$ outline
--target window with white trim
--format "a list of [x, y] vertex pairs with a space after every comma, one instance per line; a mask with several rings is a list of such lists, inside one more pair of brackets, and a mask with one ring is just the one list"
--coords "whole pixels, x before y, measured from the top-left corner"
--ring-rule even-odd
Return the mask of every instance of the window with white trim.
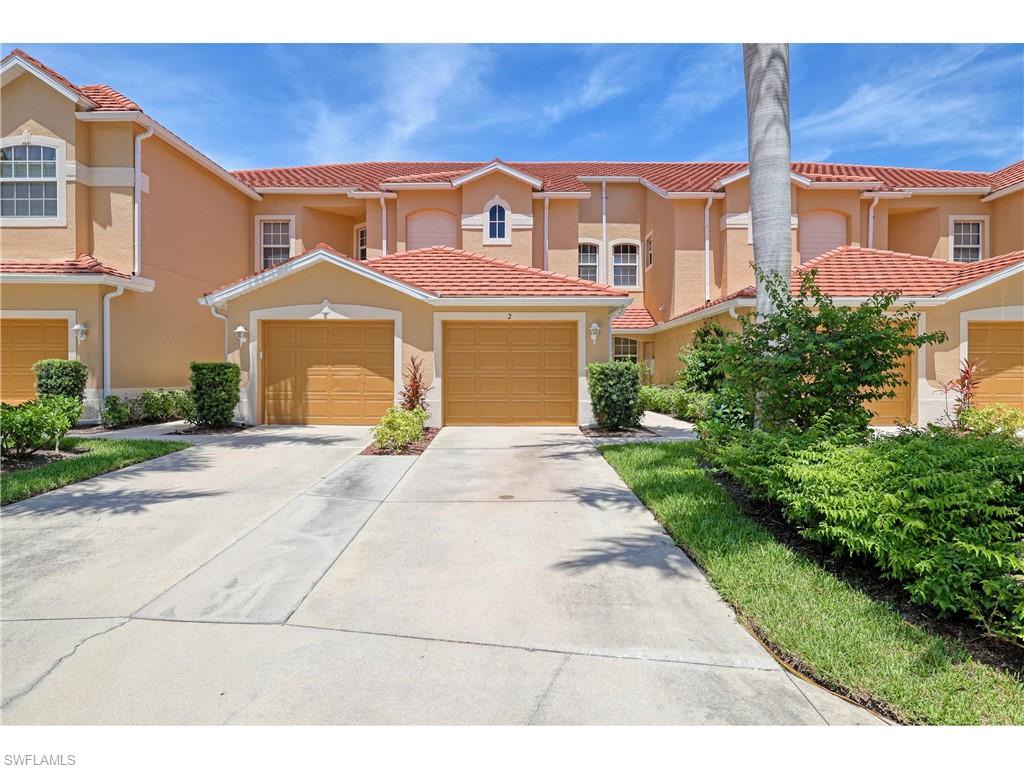
[[639, 246], [632, 243], [619, 243], [612, 246], [612, 269], [613, 285], [617, 287], [634, 287], [639, 285], [638, 267], [639, 263]]
[[487, 220], [487, 238], [485, 242], [503, 242], [507, 241], [507, 211], [505, 207], [499, 204], [494, 204], [489, 207]]
[[596, 282], [598, 279], [598, 270], [599, 248], [597, 244], [593, 243], [578, 243], [578, 278]]
[[58, 152], [56, 147], [31, 143], [24, 143], [0, 147], [0, 218], [56, 219], [59, 215], [60, 198], [58, 194], [62, 171], [58, 163]]
[[287, 261], [291, 255], [291, 221], [287, 219], [265, 219], [260, 222], [260, 263], [261, 269], [268, 269]]
[[638, 341], [635, 339], [616, 336], [613, 341], [613, 359], [617, 361], [639, 362], [638, 347]]
[[952, 260], [956, 262], [967, 263], [980, 261], [982, 259], [983, 225], [982, 220], [954, 220], [952, 230]]
[[356, 256], [358, 260], [367, 260], [367, 229], [365, 225], [357, 227], [355, 231], [355, 246], [354, 248]]
[[649, 269], [654, 265], [654, 242], [653, 235], [648, 235], [645, 241], [645, 260], [646, 268]]

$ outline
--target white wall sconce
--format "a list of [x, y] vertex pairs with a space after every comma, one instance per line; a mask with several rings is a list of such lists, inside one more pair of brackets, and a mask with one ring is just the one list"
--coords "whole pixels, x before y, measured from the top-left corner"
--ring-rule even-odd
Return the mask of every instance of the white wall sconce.
[[72, 326], [71, 330], [75, 335], [75, 337], [80, 344], [86, 340], [88, 329], [86, 324], [80, 322]]
[[244, 344], [247, 338], [248, 332], [246, 328], [241, 324], [234, 329], [234, 333], [238, 339], [240, 344]]
[[598, 322], [593, 322], [590, 326], [589, 331], [592, 344], [596, 344], [598, 338], [600, 333], [601, 327]]
[[331, 312], [330, 303], [329, 299], [324, 298], [321, 303], [320, 313], [325, 321], [327, 320]]

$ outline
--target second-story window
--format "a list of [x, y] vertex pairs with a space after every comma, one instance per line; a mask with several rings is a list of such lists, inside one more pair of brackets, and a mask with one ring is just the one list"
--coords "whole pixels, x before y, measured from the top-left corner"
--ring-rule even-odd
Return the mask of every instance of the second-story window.
[[639, 263], [639, 249], [637, 245], [632, 243], [619, 243], [612, 246], [612, 258], [613, 285], [619, 287], [635, 287], [639, 285], [638, 267]]
[[365, 225], [356, 227], [354, 240], [355, 240], [354, 246], [355, 253], [358, 260], [367, 260], [367, 229]]
[[259, 269], [269, 269], [287, 261], [292, 256], [292, 232], [293, 222], [291, 218], [275, 218], [267, 217], [259, 220], [258, 234], [259, 238], [258, 249]]
[[649, 235], [646, 239], [645, 244], [645, 264], [648, 269], [652, 267], [654, 263], [654, 242], [653, 235]]
[[580, 243], [578, 246], [578, 276], [582, 279], [596, 282], [598, 278], [598, 248], [597, 244], [591, 243]]
[[494, 204], [489, 208], [488, 215], [488, 241], [505, 241], [507, 238], [506, 234], [507, 230], [506, 213], [506, 209], [501, 204]]
[[952, 235], [952, 261], [966, 263], [980, 261], [983, 256], [982, 252], [983, 222], [979, 220], [957, 220], [953, 222]]
[[60, 214], [60, 199], [61, 169], [58, 163], [58, 152], [57, 147], [32, 143], [19, 143], [0, 148], [0, 217], [7, 219], [22, 219], [44, 221], [48, 219], [57, 220]]

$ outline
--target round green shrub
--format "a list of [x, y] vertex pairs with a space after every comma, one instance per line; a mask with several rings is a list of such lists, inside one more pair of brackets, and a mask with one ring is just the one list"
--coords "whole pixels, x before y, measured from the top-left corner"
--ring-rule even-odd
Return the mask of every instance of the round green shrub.
[[640, 424], [644, 410], [640, 395], [641, 384], [640, 373], [640, 366], [635, 363], [624, 361], [593, 363], [587, 366], [588, 382], [592, 406], [597, 423], [601, 428], [620, 429], [634, 427]]
[[371, 430], [375, 444], [378, 449], [390, 451], [399, 451], [423, 438], [427, 411], [421, 408], [410, 410], [395, 407], [391, 407], [376, 425]]
[[191, 367], [191, 395], [196, 409], [191, 421], [198, 426], [209, 427], [222, 427], [229, 426], [233, 420], [235, 409], [239, 401], [240, 370], [237, 364], [225, 362], [192, 362]]

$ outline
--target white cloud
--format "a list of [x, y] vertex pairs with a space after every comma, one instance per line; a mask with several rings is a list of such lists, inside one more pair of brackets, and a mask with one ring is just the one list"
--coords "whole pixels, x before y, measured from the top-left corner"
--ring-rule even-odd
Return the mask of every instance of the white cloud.
[[672, 123], [676, 126], [696, 120], [743, 94], [744, 90], [744, 81], [741, 50], [738, 45], [702, 46], [699, 56], [688, 59], [687, 64], [673, 75], [661, 105], [662, 112], [671, 114]]
[[567, 118], [598, 107], [621, 96], [637, 85], [636, 78], [638, 71], [638, 55], [628, 48], [624, 52], [613, 54], [597, 51], [591, 53], [598, 56], [598, 62], [581, 78], [575, 78], [565, 83], [551, 101], [538, 109], [541, 120], [548, 126], [559, 123]]
[[1022, 146], [1020, 121], [1000, 124], [998, 118], [1000, 97], [992, 88], [1006, 72], [1020, 71], [1020, 53], [977, 61], [984, 48], [960, 46], [940, 55], [919, 56], [885, 72], [865, 72], [865, 81], [837, 105], [826, 110], [796, 118], [792, 125], [794, 156], [808, 160], [828, 160], [834, 155], [884, 147], [927, 147], [938, 162], [948, 162], [966, 156], [986, 156], [996, 160], [1006, 157], [1009, 149]]

